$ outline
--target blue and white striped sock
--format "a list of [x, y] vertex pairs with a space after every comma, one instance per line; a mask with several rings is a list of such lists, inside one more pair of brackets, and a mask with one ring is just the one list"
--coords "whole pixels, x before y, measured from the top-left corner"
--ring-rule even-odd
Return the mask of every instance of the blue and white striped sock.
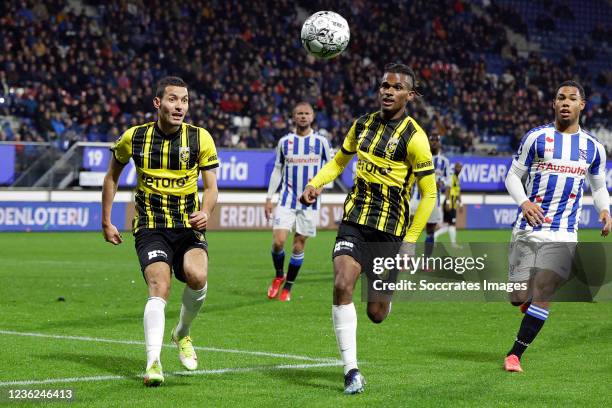
[[520, 358], [529, 345], [533, 342], [547, 319], [549, 314], [548, 310], [538, 306], [531, 304], [527, 310], [524, 316], [513, 346], [508, 355], [513, 354]]
[[532, 304], [527, 308], [526, 314], [527, 314], [536, 318], [544, 321], [548, 318], [549, 312], [548, 310], [542, 308]]
[[292, 253], [289, 263], [286, 282], [284, 288], [288, 290], [291, 290], [292, 285], [297, 277], [299, 271], [303, 263], [304, 259], [304, 252], [299, 253]]

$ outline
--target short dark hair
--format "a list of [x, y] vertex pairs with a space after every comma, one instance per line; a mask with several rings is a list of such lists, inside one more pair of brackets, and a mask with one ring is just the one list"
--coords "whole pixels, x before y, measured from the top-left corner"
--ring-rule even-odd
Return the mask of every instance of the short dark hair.
[[420, 92], [416, 89], [420, 85], [417, 81], [416, 75], [412, 68], [402, 63], [393, 62], [385, 65], [384, 70], [385, 73], [392, 73], [405, 74], [413, 80], [411, 85], [413, 89], [420, 96]]
[[555, 92], [555, 98], [561, 87], [574, 87], [578, 89], [581, 99], [586, 100], [586, 96], [585, 91], [582, 85], [578, 82], [574, 80], [569, 80], [562, 82], [557, 88]]
[[167, 86], [175, 86], [189, 88], [185, 82], [182, 78], [175, 76], [167, 76], [158, 81], [156, 88], [156, 92], [155, 96], [161, 99], [163, 97], [165, 90]]
[[296, 107], [303, 106], [309, 106], [314, 112], [314, 109], [311, 103], [307, 101], [299, 101], [299, 102], [295, 104], [293, 108], [292, 113], [298, 108]]

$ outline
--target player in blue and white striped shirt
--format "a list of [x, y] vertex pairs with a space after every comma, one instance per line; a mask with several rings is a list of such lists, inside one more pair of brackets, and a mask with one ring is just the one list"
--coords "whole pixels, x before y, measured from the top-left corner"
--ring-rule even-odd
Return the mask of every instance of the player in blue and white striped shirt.
[[[574, 81], [566, 81], [558, 87], [553, 105], [555, 112], [555, 122], [531, 130], [523, 138], [513, 161], [505, 183], [510, 194], [523, 211], [518, 216], [513, 229], [510, 256], [509, 281], [515, 283], [523, 283], [527, 289], [511, 292], [511, 302], [525, 312], [515, 343], [505, 359], [504, 366], [507, 371], [522, 371], [520, 360], [522, 354], [539, 332], [548, 316], [549, 303], [556, 287], [569, 277], [574, 252], [581, 209], [585, 178], [591, 187], [595, 207], [603, 224], [602, 236], [607, 236], [612, 228], [612, 219], [609, 212], [610, 202], [605, 180], [606, 164], [606, 154], [604, 146], [594, 137], [579, 127], [579, 116], [585, 105], [585, 93], [581, 85]], [[536, 271], [536, 275], [531, 275], [532, 270]]]
[[[306, 185], [331, 157], [331, 150], [328, 140], [324, 137], [315, 133], [311, 126], [314, 119], [314, 113], [310, 103], [302, 102], [296, 105], [293, 111], [293, 120], [296, 127], [295, 133], [289, 133], [280, 139], [277, 146], [275, 165], [270, 181], [265, 207], [266, 218], [270, 219], [273, 207], [272, 198], [280, 186], [280, 191], [278, 204], [274, 213], [272, 257], [276, 272], [276, 276], [268, 289], [268, 298], [277, 298], [281, 284], [286, 281], [279, 299], [284, 302], [290, 300], [290, 292], [304, 259], [304, 250], [306, 238], [316, 236], [316, 227], [320, 205], [320, 199], [310, 207], [300, 203], [299, 199]], [[284, 245], [289, 233], [295, 227], [292, 253], [288, 268], [287, 277], [284, 276]]]

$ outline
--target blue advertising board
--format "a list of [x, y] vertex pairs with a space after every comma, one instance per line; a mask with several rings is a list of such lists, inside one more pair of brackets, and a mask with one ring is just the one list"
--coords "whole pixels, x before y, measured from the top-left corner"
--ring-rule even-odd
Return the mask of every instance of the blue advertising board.
[[15, 145], [0, 145], [0, 185], [9, 185], [14, 182], [15, 170]]
[[[0, 231], [101, 231], [101, 203], [61, 202], [2, 202], [0, 206]], [[127, 203], [114, 203], [112, 211], [112, 221], [121, 229], [125, 225]]]
[[[510, 204], [485, 204], [481, 205], [465, 205], [466, 217], [465, 229], [511, 229], [519, 211], [519, 206]], [[598, 215], [594, 207], [590, 205], [583, 205], [578, 227], [582, 229], [589, 228], [597, 229], [603, 225], [598, 221]]]

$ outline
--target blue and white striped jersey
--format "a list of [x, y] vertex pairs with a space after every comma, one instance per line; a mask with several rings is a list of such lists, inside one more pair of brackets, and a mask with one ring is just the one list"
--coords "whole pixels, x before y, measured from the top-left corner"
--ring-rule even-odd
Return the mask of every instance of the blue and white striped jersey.
[[309, 209], [318, 210], [320, 207], [320, 198], [310, 207], [305, 206], [299, 202], [299, 198], [303, 192], [306, 185], [317, 173], [325, 163], [331, 159], [331, 148], [327, 139], [314, 132], [306, 136], [299, 136], [294, 133], [290, 133], [284, 136], [279, 140], [276, 152], [276, 158], [275, 165], [282, 165], [282, 178], [280, 189], [279, 205], [293, 209], [301, 209], [305, 210]]
[[[441, 201], [441, 197], [443, 192], [445, 188], [449, 186], [451, 178], [450, 162], [448, 158], [440, 153], [433, 156], [433, 162], [435, 170], [436, 178], [436, 183], [442, 182], [443, 186], [443, 190], [438, 187], [438, 192], [436, 205], [439, 206]], [[417, 183], [415, 182], [412, 187], [411, 197], [414, 197], [415, 200], [420, 201], [420, 193], [418, 189]], [[413, 209], [416, 210], [416, 207]]]
[[606, 165], [606, 155], [604, 146], [592, 135], [579, 128], [578, 132], [573, 134], [561, 133], [555, 129], [554, 123], [534, 128], [525, 134], [511, 164], [528, 173], [524, 185], [529, 200], [539, 204], [543, 210], [545, 219], [541, 226], [531, 227], [520, 211], [514, 226], [522, 230], [545, 231], [559, 231], [573, 233], [577, 232], [581, 209], [585, 177], [605, 177]]

